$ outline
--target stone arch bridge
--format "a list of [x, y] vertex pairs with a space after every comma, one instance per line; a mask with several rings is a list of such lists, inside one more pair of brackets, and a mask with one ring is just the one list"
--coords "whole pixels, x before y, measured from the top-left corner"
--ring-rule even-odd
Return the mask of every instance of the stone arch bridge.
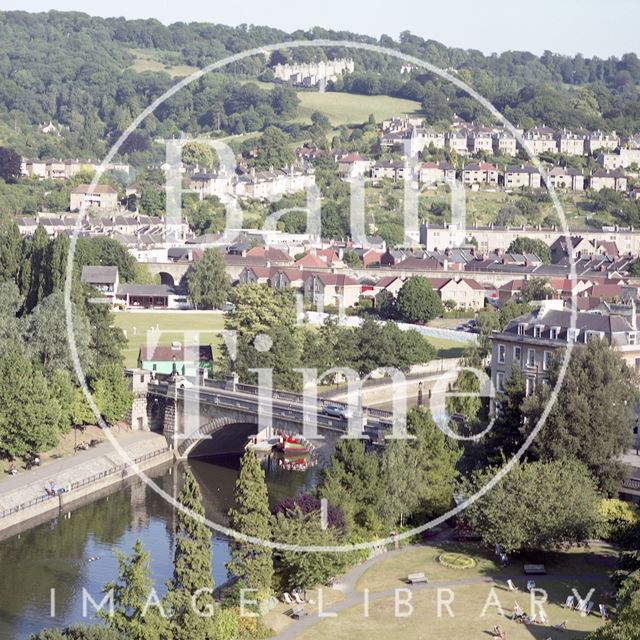
[[[163, 432], [178, 458], [242, 452], [250, 436], [258, 434], [260, 413], [265, 410], [264, 400], [259, 397], [257, 387], [237, 383], [233, 380], [221, 381], [200, 378], [199, 384], [179, 376], [152, 377], [149, 371], [127, 370], [135, 398], [129, 418], [133, 428]], [[271, 432], [302, 433], [305, 414], [302, 395], [273, 390], [271, 401]], [[363, 408], [362, 414], [355, 419], [362, 434], [379, 443], [392, 426], [392, 412]], [[314, 410], [319, 436], [336, 438], [348, 433], [348, 422], [344, 419], [322, 414], [322, 407], [326, 404], [347, 406], [334, 401], [319, 399]]]

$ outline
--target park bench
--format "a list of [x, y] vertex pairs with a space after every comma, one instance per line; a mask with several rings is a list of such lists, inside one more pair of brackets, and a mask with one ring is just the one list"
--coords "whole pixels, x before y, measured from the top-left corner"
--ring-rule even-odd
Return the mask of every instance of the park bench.
[[428, 582], [427, 578], [424, 573], [420, 572], [421, 573], [416, 573], [408, 574], [406, 581], [410, 584], [424, 583]]
[[524, 570], [525, 574], [530, 575], [539, 575], [546, 574], [545, 564], [524, 564]]

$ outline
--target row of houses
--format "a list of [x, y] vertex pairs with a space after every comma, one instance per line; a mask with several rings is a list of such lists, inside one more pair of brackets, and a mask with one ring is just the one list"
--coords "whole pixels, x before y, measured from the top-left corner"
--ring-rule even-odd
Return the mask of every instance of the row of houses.
[[[381, 146], [388, 149], [400, 147], [408, 154], [414, 156], [430, 147], [455, 151], [457, 155], [471, 155], [483, 153], [516, 157], [519, 145], [516, 137], [511, 131], [499, 126], [481, 126], [469, 123], [454, 115], [450, 129], [446, 131], [438, 131], [431, 128], [425, 128], [421, 120], [414, 118], [393, 118], [381, 122], [380, 139]], [[516, 133], [522, 137], [529, 151], [535, 155], [546, 153], [559, 153], [567, 155], [582, 156], [593, 155], [599, 152], [606, 153], [622, 147], [627, 148], [640, 149], [636, 135], [623, 139], [614, 132], [555, 129], [542, 125], [527, 130], [516, 128]]]
[[170, 237], [184, 241], [192, 239], [194, 235], [185, 221], [170, 223], [160, 217], [135, 214], [121, 214], [111, 211], [109, 215], [85, 215], [79, 220], [77, 215], [65, 214], [38, 214], [32, 217], [21, 217], [15, 218], [21, 236], [32, 237], [39, 225], [43, 227], [49, 236], [53, 238], [59, 235], [73, 235], [77, 230], [78, 236], [107, 236], [119, 239], [128, 238], [139, 239], [143, 236], [151, 236], [162, 242]]
[[[100, 167], [100, 163], [95, 162], [91, 160], [69, 159], [64, 160], [60, 159], [50, 159], [46, 160], [34, 159], [23, 159], [21, 163], [21, 174], [25, 177], [32, 177], [41, 179], [62, 180], [68, 180], [83, 171], [95, 172]], [[108, 171], [116, 171], [129, 175], [130, 171], [129, 165], [125, 163], [108, 163], [104, 169]]]
[[[526, 164], [508, 165], [501, 172], [495, 164], [486, 162], [475, 162], [466, 164], [458, 174], [450, 163], [443, 161], [421, 163], [416, 167], [415, 176], [421, 184], [431, 184], [441, 182], [451, 182], [458, 176], [462, 183], [470, 187], [479, 186], [502, 186], [506, 189], [521, 188], [540, 188], [542, 184], [541, 174], [535, 167]], [[571, 190], [583, 190], [587, 188], [597, 191], [607, 188], [622, 192], [627, 192], [628, 182], [625, 173], [618, 169], [599, 169], [587, 176], [579, 169], [557, 166], [548, 171], [549, 183], [555, 188]], [[406, 162], [398, 160], [370, 162], [372, 180], [386, 179], [400, 181], [408, 177], [409, 168]], [[351, 154], [345, 159], [339, 160], [339, 169], [343, 175], [352, 166], [350, 175], [354, 175], [356, 169], [365, 173], [368, 163], [357, 154]]]
[[230, 197], [248, 199], [267, 200], [304, 191], [315, 186], [315, 177], [312, 166], [303, 168], [291, 166], [287, 166], [282, 169], [271, 169], [267, 171], [257, 171], [253, 169], [240, 175], [222, 171], [213, 173], [199, 172], [190, 176], [190, 188], [204, 196], [217, 196], [224, 200]]

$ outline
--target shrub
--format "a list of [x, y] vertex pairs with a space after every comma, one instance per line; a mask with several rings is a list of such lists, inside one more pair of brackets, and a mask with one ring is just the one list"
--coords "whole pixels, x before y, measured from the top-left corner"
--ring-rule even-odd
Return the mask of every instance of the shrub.
[[630, 503], [617, 499], [603, 499], [599, 501], [597, 511], [597, 521], [595, 529], [595, 537], [605, 540], [612, 541], [619, 541], [635, 526], [640, 522], [640, 515], [637, 507]]

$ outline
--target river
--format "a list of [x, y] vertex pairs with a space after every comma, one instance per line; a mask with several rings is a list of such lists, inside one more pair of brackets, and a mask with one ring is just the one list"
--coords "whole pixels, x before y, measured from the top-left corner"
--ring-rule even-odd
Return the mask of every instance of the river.
[[[165, 581], [171, 576], [175, 519], [174, 508], [142, 482], [136, 481], [57, 519], [0, 542], [0, 640], [20, 640], [46, 627], [60, 627], [71, 624], [94, 622], [91, 617], [83, 618], [82, 605], [84, 587], [98, 603], [102, 587], [117, 576], [117, 561], [113, 550], [120, 550], [128, 554], [137, 539], [141, 539], [151, 556], [150, 566], [151, 576], [159, 593], [163, 593]], [[186, 463], [191, 468], [201, 487], [207, 516], [216, 523], [226, 524], [226, 514], [231, 504], [239, 466], [239, 457], [216, 457], [166, 465], [149, 473], [167, 493], [174, 495], [179, 490]], [[286, 497], [295, 495], [316, 483], [320, 472], [318, 467], [305, 471], [285, 471], [269, 463], [266, 467], [270, 501], [273, 506]], [[222, 584], [227, 578], [225, 564], [229, 558], [229, 540], [213, 532], [213, 574], [216, 585]], [[51, 589], [55, 589], [55, 613], [51, 616]]]

